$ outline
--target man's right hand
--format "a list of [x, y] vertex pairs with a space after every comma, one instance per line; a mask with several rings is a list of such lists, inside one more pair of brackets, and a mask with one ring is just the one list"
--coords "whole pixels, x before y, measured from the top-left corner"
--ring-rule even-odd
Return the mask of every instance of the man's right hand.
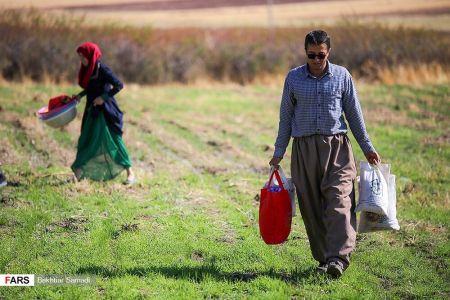
[[269, 163], [269, 165], [275, 167], [273, 168], [278, 169], [279, 167], [279, 163], [281, 162], [282, 158], [274, 157], [273, 157]]

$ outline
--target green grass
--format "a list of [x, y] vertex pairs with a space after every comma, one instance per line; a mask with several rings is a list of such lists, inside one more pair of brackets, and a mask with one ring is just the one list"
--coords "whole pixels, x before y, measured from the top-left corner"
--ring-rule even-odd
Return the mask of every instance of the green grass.
[[[422, 298], [443, 299], [450, 297], [450, 271], [449, 132], [450, 92], [448, 86], [404, 86], [360, 85], [359, 92], [370, 136], [384, 161], [390, 163], [397, 180], [398, 218], [402, 229], [398, 232], [382, 232], [359, 235], [351, 266], [341, 279], [335, 280], [316, 273], [302, 220], [297, 216], [288, 242], [277, 246], [266, 246], [259, 236], [257, 195], [266, 178], [276, 132], [281, 87], [228, 85], [209, 87], [194, 86], [130, 87], [119, 94], [118, 100], [125, 113], [126, 132], [124, 138], [134, 161], [139, 183], [131, 188], [121, 184], [123, 177], [104, 183], [85, 181], [76, 184], [68, 182], [80, 124], [80, 116], [64, 130], [52, 129], [38, 122], [33, 114], [49, 97], [62, 93], [76, 93], [76, 87], [13, 84], [0, 89], [0, 154], [10, 185], [0, 190], [0, 274], [11, 273], [93, 275], [97, 279], [93, 285], [16, 287], [0, 287], [0, 299], [99, 299], [104, 298], [142, 299], [253, 298], [274, 299], [297, 298], [342, 299], [386, 299]], [[364, 157], [355, 140], [351, 137], [357, 161]], [[281, 163], [285, 170], [289, 171], [289, 154]]]

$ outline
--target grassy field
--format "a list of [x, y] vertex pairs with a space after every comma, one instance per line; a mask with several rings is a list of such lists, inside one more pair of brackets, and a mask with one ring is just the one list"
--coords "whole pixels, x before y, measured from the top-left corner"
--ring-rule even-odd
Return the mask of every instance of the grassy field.
[[[449, 198], [450, 124], [450, 90], [448, 85], [422, 86], [359, 84], [359, 91], [370, 135], [384, 161], [392, 164], [392, 172], [397, 175], [398, 216], [401, 228], [400, 232], [386, 232], [358, 235], [358, 244], [349, 269], [340, 280], [332, 280], [314, 271], [316, 264], [311, 256], [302, 219], [296, 216], [288, 243], [277, 246], [266, 246], [260, 238], [258, 228], [258, 193], [266, 178], [276, 132], [281, 85], [215, 85], [142, 87], [129, 85], [117, 97], [125, 113], [125, 138], [140, 182], [131, 188], [121, 184], [125, 177], [106, 183], [86, 181], [71, 184], [69, 167], [74, 158], [81, 117], [60, 131], [45, 126], [32, 114], [53, 95], [78, 92], [76, 87], [33, 84], [3, 84], [0, 90], [0, 159], [10, 185], [0, 190], [0, 274], [90, 274], [96, 276], [96, 284], [75, 286], [0, 287], [0, 299], [137, 299], [152, 298], [169, 299], [256, 298], [279, 299], [319, 298], [328, 299], [415, 299], [419, 298], [446, 299], [450, 298], [450, 202]], [[352, 137], [356, 157], [359, 161], [363, 156]], [[285, 170], [289, 170], [289, 156], [281, 163]]]

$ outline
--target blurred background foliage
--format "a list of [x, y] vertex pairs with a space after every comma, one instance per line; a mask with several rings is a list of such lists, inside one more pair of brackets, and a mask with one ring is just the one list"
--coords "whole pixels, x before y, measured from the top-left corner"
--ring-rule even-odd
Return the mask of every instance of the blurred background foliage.
[[[2, 80], [13, 81], [75, 82], [79, 63], [75, 50], [80, 43], [90, 41], [98, 43], [104, 54], [103, 58], [124, 81], [142, 84], [156, 84], [177, 82], [189, 83], [201, 80], [236, 82], [240, 84], [251, 83], [258, 79], [285, 75], [288, 70], [305, 62], [304, 37], [311, 28], [292, 27], [288, 28], [166, 28], [136, 27], [106, 23], [99, 25], [83, 25], [86, 17], [67, 14], [63, 15], [48, 14], [41, 10], [33, 9], [2, 9], [0, 13], [0, 67]], [[448, 78], [450, 67], [450, 32], [437, 30], [400, 27], [392, 28], [380, 23], [343, 20], [338, 23], [322, 27], [332, 36], [331, 62], [346, 66], [358, 78], [370, 81], [395, 82], [396, 72], [402, 71], [401, 79], [412, 81], [436, 80], [440, 77]]]

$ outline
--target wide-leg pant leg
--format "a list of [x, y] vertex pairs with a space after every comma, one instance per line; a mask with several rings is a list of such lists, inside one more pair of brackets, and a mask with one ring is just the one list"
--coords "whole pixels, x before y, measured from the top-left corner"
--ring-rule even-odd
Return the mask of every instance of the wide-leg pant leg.
[[356, 175], [356, 168], [350, 141], [346, 135], [337, 135], [333, 136], [323, 136], [321, 142], [319, 143], [320, 163], [323, 169], [323, 173], [321, 185], [321, 194], [325, 200], [324, 213], [324, 220], [326, 231], [327, 259], [339, 258], [348, 264], [350, 261], [350, 255], [354, 248], [356, 243], [356, 224], [354, 182]]
[[346, 135], [325, 136], [316, 135], [308, 137], [295, 138], [293, 144], [291, 166], [291, 173], [297, 192], [300, 210], [306, 229], [313, 257], [318, 261], [322, 263], [333, 257], [338, 257], [348, 263], [350, 254], [355, 245], [355, 238], [356, 216], [354, 212], [354, 198], [353, 181], [356, 176], [356, 169], [350, 143]]
[[291, 164], [291, 176], [296, 189], [300, 211], [308, 237], [312, 254], [315, 260], [324, 263], [327, 261], [326, 230], [323, 217], [324, 213], [324, 200], [321, 194], [320, 186], [321, 182], [321, 177], [319, 163], [319, 158], [313, 136], [301, 138], [294, 138], [292, 147]]

